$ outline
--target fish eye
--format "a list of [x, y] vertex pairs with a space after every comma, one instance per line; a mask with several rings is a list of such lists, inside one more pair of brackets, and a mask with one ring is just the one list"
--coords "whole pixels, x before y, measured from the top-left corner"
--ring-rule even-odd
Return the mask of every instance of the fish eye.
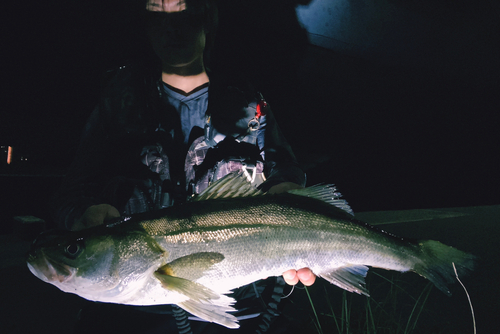
[[68, 257], [73, 259], [77, 257], [81, 253], [83, 249], [83, 245], [78, 241], [77, 241], [67, 245], [65, 248], [65, 252]]

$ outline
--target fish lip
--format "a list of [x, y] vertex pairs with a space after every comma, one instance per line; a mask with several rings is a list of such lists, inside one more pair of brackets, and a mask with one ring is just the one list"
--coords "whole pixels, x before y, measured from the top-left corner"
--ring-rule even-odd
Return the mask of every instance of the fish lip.
[[28, 262], [29, 269], [39, 278], [45, 281], [50, 282], [55, 282], [64, 283], [70, 280], [75, 276], [76, 272], [76, 268], [71, 267], [63, 263], [61, 263], [51, 258], [45, 254], [42, 249], [38, 254], [34, 255], [30, 255]]
[[76, 272], [76, 269], [67, 265], [54, 260], [49, 257], [45, 256], [45, 260], [54, 272], [55, 276], [53, 280], [54, 281], [56, 280], [60, 282], [60, 283], [64, 283], [71, 280], [74, 276]]

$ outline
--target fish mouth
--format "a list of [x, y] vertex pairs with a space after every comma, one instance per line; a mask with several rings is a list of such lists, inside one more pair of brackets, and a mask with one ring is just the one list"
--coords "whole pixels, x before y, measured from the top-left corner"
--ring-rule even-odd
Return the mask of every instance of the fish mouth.
[[76, 269], [64, 264], [49, 258], [42, 251], [40, 254], [32, 255], [30, 253], [28, 260], [28, 267], [33, 274], [42, 280], [48, 282], [52, 283], [57, 282], [63, 283], [69, 281], [76, 274]]
[[76, 273], [77, 269], [63, 263], [50, 257], [46, 251], [46, 248], [53, 249], [59, 244], [62, 238], [72, 233], [68, 231], [53, 230], [49, 230], [43, 232], [35, 238], [28, 253], [28, 259], [27, 257], [28, 266], [31, 272], [40, 279], [46, 282], [54, 284], [57, 282], [65, 282], [71, 279]]

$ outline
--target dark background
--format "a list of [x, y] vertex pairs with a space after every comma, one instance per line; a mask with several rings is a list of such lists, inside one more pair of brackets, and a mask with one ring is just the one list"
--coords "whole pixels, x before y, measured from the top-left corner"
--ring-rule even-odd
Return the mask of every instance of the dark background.
[[[492, 1], [427, 1], [405, 4], [410, 12], [436, 21], [450, 13], [466, 17], [469, 26], [480, 25], [474, 37], [486, 39], [479, 49], [473, 43], [464, 56], [463, 47], [455, 53], [462, 59], [470, 59], [470, 64], [450, 57], [441, 65], [426, 66], [426, 58], [416, 67], [414, 59], [385, 60], [378, 55], [338, 52], [311, 45], [295, 14], [295, 5], [311, 1], [221, 1], [220, 22], [213, 66], [214, 70], [242, 69], [259, 86], [272, 107], [280, 125], [308, 176], [308, 184], [336, 183], [356, 212], [367, 211], [473, 206], [499, 204], [498, 145], [500, 69], [499, 7]], [[119, 51], [128, 47], [133, 18], [127, 7], [133, 0], [67, 1], [54, 0], [4, 3], [2, 106], [0, 117], [0, 145], [15, 147], [15, 161], [7, 167], [3, 150], [0, 166], [0, 207], [2, 211], [0, 226], [7, 231], [14, 215], [35, 215], [51, 221], [45, 205], [50, 195], [57, 187], [74, 155], [83, 124], [99, 98], [99, 81], [103, 71], [120, 64]], [[447, 49], [447, 40], [437, 42], [424, 30], [420, 39], [432, 41], [418, 48], [439, 49], [453, 55], [454, 49]], [[464, 43], [471, 41], [467, 31], [455, 26], [448, 29], [464, 34]], [[479, 65], [489, 70], [478, 73], [473, 69]], [[389, 38], [380, 48], [392, 46]]]
[[[387, 5], [397, 5], [416, 21], [395, 20], [399, 25], [387, 27], [383, 21], [372, 29], [387, 31], [387, 37], [373, 47], [351, 51], [323, 49], [310, 43], [295, 14], [295, 5], [311, 1], [273, 0], [223, 0], [213, 67], [219, 70], [242, 69], [263, 91], [308, 177], [308, 183], [336, 183], [356, 212], [390, 210], [469, 207], [436, 212], [464, 214], [380, 226], [398, 235], [438, 240], [479, 256], [478, 268], [464, 280], [475, 307], [479, 332], [494, 332], [498, 325], [497, 277], [499, 268], [496, 241], [498, 234], [498, 206], [472, 208], [476, 206], [500, 204], [498, 174], [500, 61], [500, 5], [492, 0], [432, 0], [410, 1], [386, 0]], [[5, 165], [5, 152], [0, 149], [0, 233], [10, 233], [13, 228], [13, 215], [34, 215], [50, 221], [47, 203], [73, 158], [83, 124], [99, 98], [99, 81], [103, 71], [120, 64], [120, 51], [129, 47], [128, 37], [133, 32], [133, 17], [127, 9], [132, 0], [40, 1], [29, 0], [3, 3], [0, 129], [0, 145], [15, 147], [14, 163]], [[51, 333], [71, 331], [77, 312], [85, 301], [71, 294], [63, 294], [55, 288], [38, 280], [26, 270], [24, 255], [30, 244], [29, 236], [22, 243], [12, 234], [1, 236], [2, 303], [0, 307], [6, 332], [21, 333], [32, 331]], [[468, 303], [459, 285], [454, 283], [452, 299], [434, 290], [419, 321], [424, 332], [471, 333], [471, 323]], [[303, 332], [312, 315], [304, 290], [297, 289], [289, 300], [295, 301], [289, 311], [297, 331]], [[325, 298], [324, 282], [320, 280], [309, 289], [320, 313], [321, 303], [331, 300], [336, 310], [340, 305], [342, 290], [326, 284], [331, 299]], [[427, 282], [416, 275], [404, 274], [399, 284], [414, 288], [417, 298]], [[392, 287], [372, 285], [373, 300], [379, 301]], [[365, 8], [363, 0], [340, 1], [361, 11]], [[320, 314], [323, 325], [331, 323], [332, 319]], [[433, 22], [425, 26], [410, 26], [415, 22]], [[393, 212], [380, 214], [383, 223]], [[361, 216], [368, 221], [378, 212]], [[384, 312], [377, 320], [388, 320]], [[399, 48], [407, 52], [390, 53]], [[402, 309], [408, 305], [397, 303]]]

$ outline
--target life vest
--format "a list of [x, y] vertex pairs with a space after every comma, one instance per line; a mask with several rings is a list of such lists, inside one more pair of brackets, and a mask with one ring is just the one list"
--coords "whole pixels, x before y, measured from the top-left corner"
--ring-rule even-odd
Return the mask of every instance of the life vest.
[[213, 182], [232, 172], [241, 170], [250, 182], [257, 187], [266, 180], [264, 173], [263, 132], [266, 122], [267, 104], [262, 97], [259, 101], [251, 102], [247, 108], [247, 116], [239, 121], [247, 124], [246, 130], [239, 134], [231, 135], [225, 135], [217, 131], [212, 125], [211, 117], [207, 115], [204, 130], [204, 135], [194, 140], [187, 153], [185, 164], [186, 183], [188, 192], [191, 196], [201, 193]]

